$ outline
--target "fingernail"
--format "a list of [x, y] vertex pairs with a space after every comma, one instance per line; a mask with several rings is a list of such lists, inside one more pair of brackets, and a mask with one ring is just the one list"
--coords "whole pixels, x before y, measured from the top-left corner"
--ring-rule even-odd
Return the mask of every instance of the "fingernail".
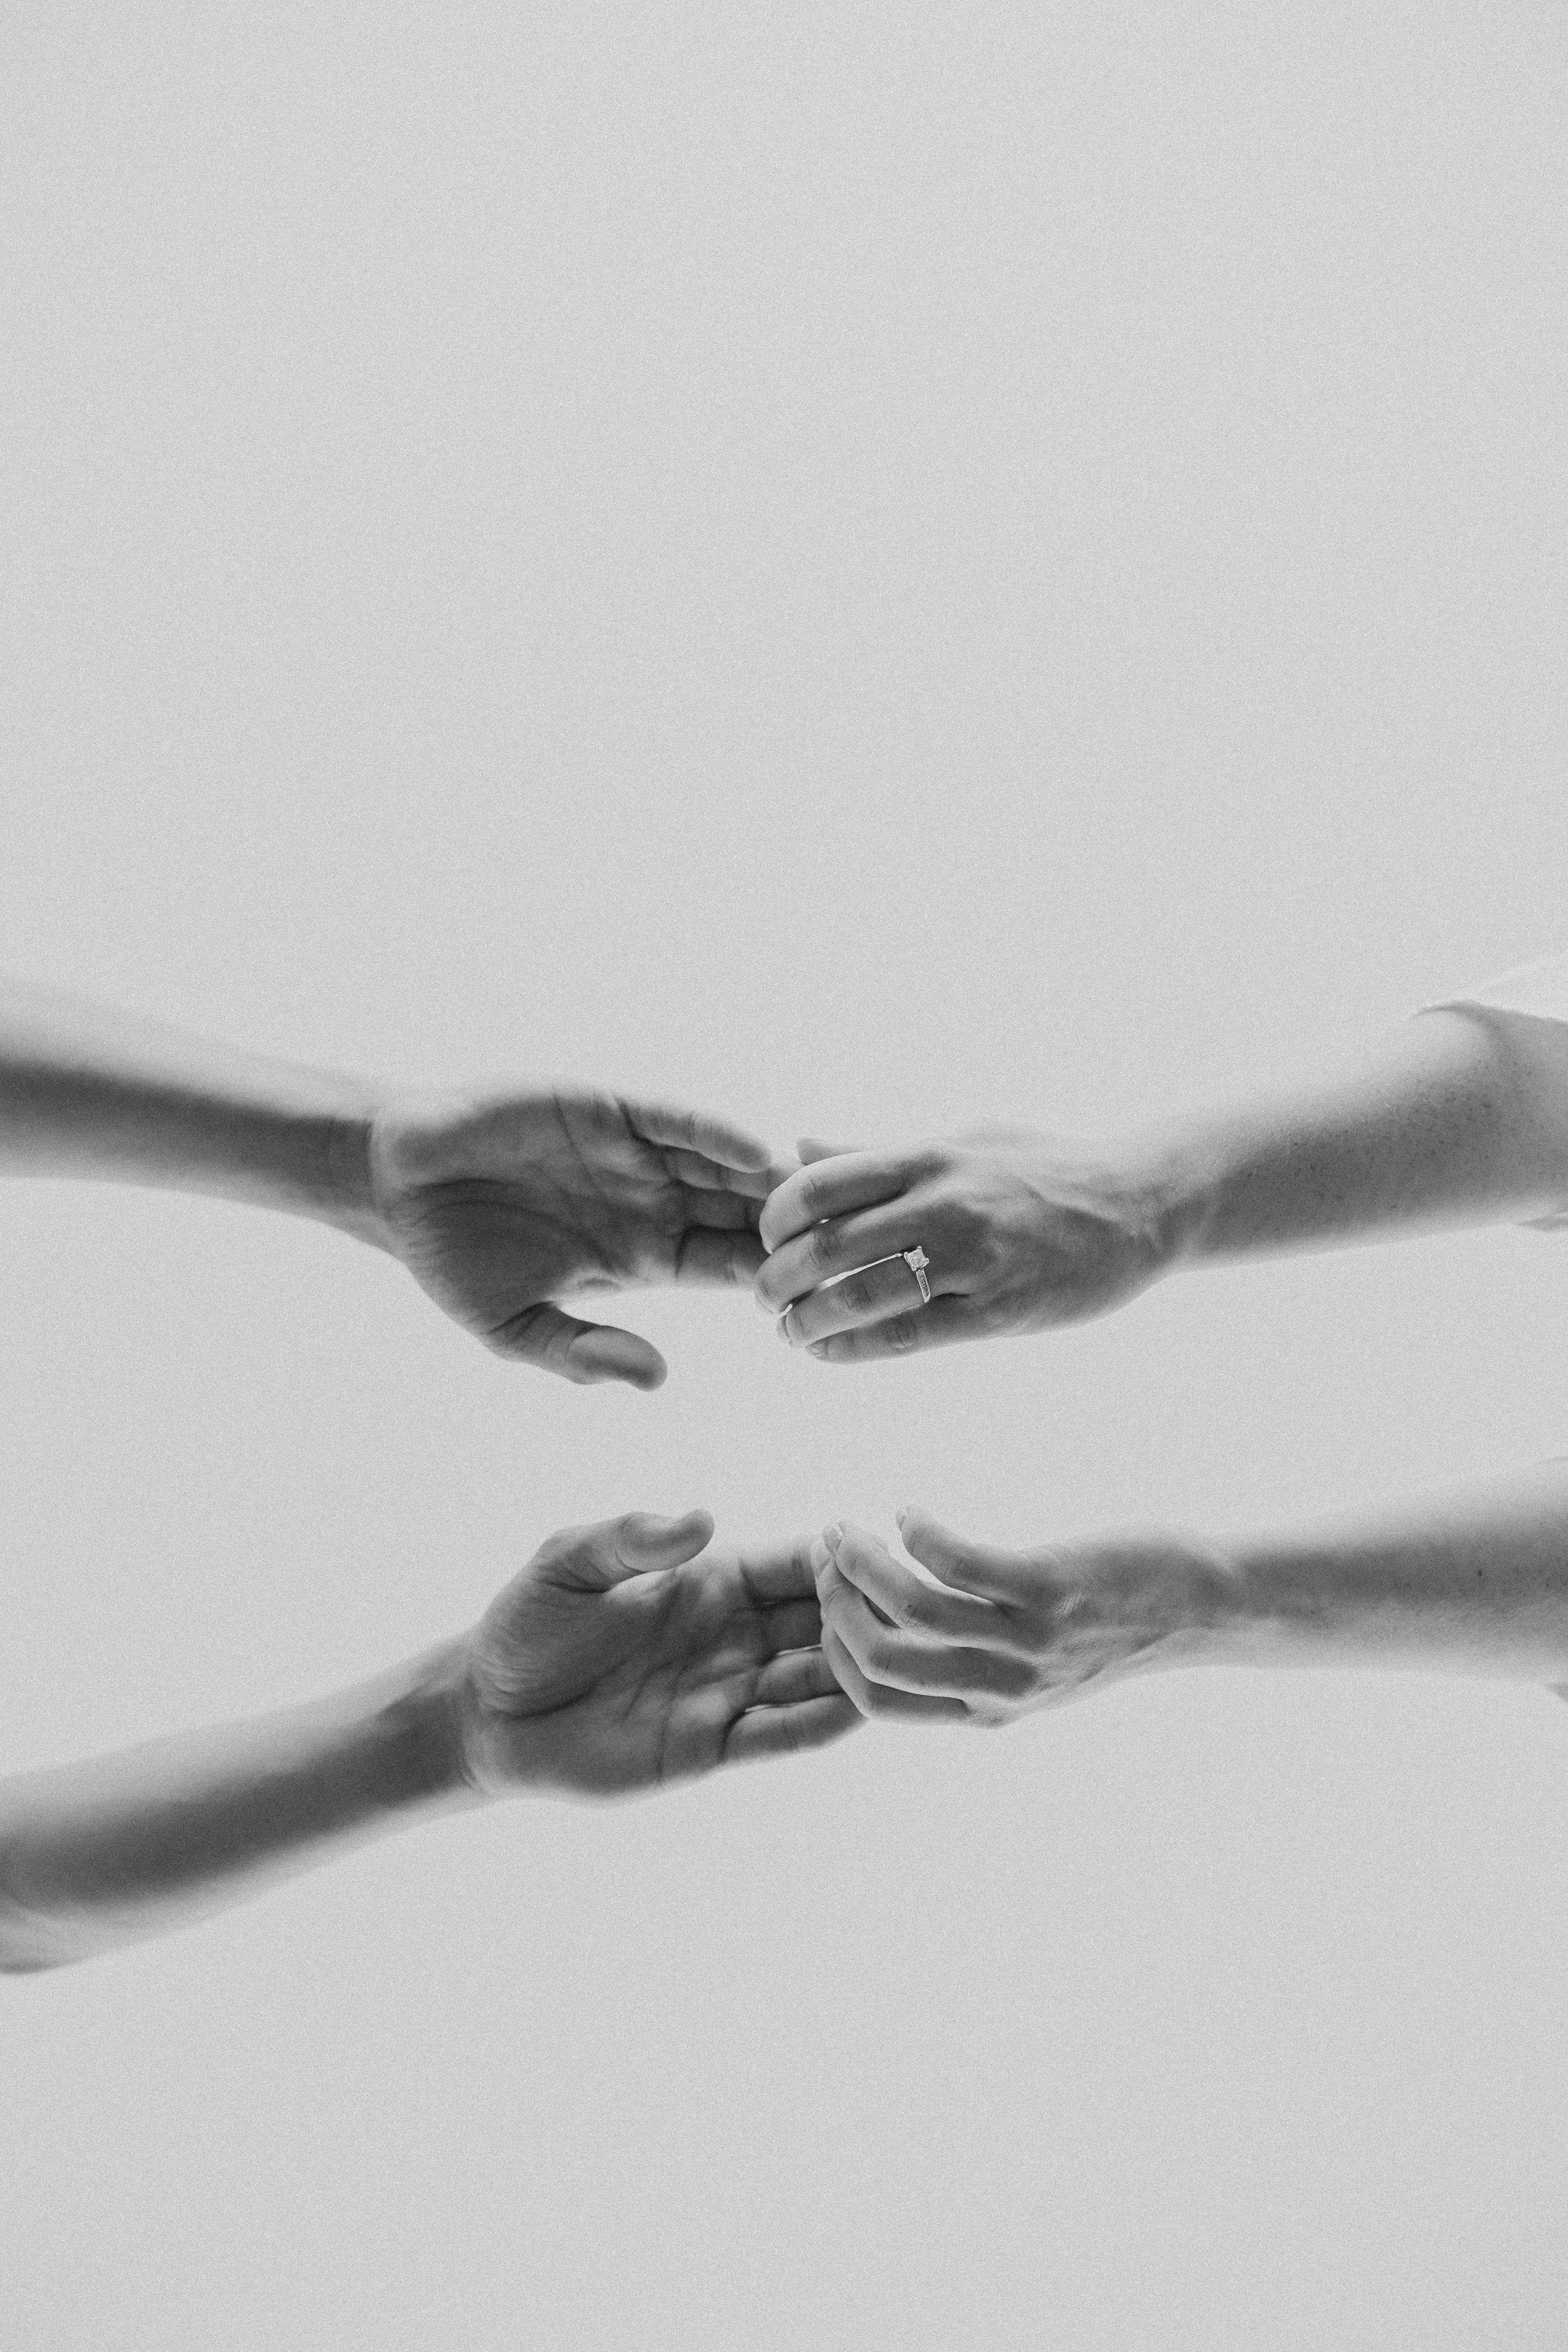
[[775, 1328], [777, 1336], [787, 1344], [792, 1344], [788, 1325], [790, 1310], [787, 1307], [777, 1319]]
[[838, 1548], [843, 1539], [843, 1529], [841, 1524], [834, 1523], [823, 1530], [823, 1538], [832, 1552], [837, 1553]]

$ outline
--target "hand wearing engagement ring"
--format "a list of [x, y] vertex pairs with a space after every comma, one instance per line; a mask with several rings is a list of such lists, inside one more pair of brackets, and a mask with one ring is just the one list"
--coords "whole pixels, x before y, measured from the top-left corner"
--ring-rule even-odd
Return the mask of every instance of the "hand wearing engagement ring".
[[[1099, 1313], [1150, 1284], [1179, 1255], [1180, 1220], [1165, 1213], [1160, 1184], [1119, 1168], [1115, 1154], [1093, 1155], [1021, 1129], [994, 1129], [898, 1150], [864, 1150], [802, 1139], [799, 1167], [769, 1193], [757, 1229], [767, 1255], [754, 1280], [757, 1302], [774, 1315], [782, 1337], [828, 1363], [864, 1362], [973, 1339], [1038, 1330]], [[905, 1267], [921, 1286], [919, 1303], [910, 1292]]]
[[841, 1328], [845, 1320], [874, 1316], [889, 1336], [890, 1348], [918, 1344], [913, 1338], [903, 1341], [898, 1334], [916, 1328], [904, 1272], [892, 1269], [907, 1269], [918, 1285], [921, 1307], [930, 1307], [933, 1296], [927, 1271], [931, 1262], [920, 1244], [888, 1255], [824, 1285], [816, 1293], [789, 1304], [777, 1318], [776, 1333], [789, 1344], [812, 1346], [826, 1331]]

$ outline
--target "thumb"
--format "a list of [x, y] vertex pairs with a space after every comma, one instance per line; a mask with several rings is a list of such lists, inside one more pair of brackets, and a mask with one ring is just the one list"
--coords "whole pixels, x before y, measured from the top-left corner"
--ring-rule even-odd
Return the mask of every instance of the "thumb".
[[715, 1528], [711, 1514], [702, 1509], [694, 1509], [674, 1517], [648, 1513], [631, 1513], [606, 1524], [610, 1552], [618, 1572], [611, 1580], [676, 1567], [695, 1557], [709, 1544]]
[[668, 1368], [662, 1356], [646, 1340], [618, 1327], [600, 1326], [569, 1315], [546, 1301], [530, 1307], [500, 1327], [489, 1342], [495, 1351], [513, 1360], [530, 1362], [581, 1385], [610, 1380], [620, 1381], [644, 1390], [658, 1388], [667, 1377]]
[[651, 1570], [676, 1567], [702, 1550], [712, 1536], [714, 1522], [707, 1511], [694, 1510], [674, 1518], [646, 1513], [635, 1513], [585, 1526], [559, 1530], [542, 1546], [536, 1560], [548, 1580], [571, 1591], [599, 1592]]
[[824, 1160], [861, 1150], [865, 1148], [858, 1144], [828, 1142], [818, 1138], [804, 1137], [798, 1140], [797, 1150], [802, 1164], [809, 1164]]

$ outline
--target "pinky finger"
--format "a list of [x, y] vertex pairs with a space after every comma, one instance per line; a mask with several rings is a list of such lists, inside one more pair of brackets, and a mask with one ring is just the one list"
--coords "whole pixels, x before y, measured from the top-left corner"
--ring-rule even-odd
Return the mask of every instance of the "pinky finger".
[[975, 1310], [968, 1300], [955, 1297], [937, 1297], [931, 1303], [877, 1322], [832, 1334], [805, 1347], [805, 1352], [820, 1360], [834, 1363], [865, 1362], [884, 1360], [982, 1336], [982, 1328]]
[[723, 1762], [732, 1763], [803, 1751], [826, 1745], [858, 1727], [859, 1717], [851, 1701], [840, 1692], [833, 1696], [814, 1697], [786, 1706], [755, 1706], [735, 1719], [724, 1741]]

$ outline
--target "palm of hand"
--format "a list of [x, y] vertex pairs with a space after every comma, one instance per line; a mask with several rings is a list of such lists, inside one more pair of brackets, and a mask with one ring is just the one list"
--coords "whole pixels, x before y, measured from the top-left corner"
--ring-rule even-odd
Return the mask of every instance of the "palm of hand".
[[763, 1255], [755, 1234], [761, 1202], [777, 1173], [764, 1144], [698, 1115], [630, 1104], [610, 1095], [548, 1089], [476, 1102], [446, 1097], [391, 1108], [374, 1123], [371, 1149], [373, 1193], [393, 1247], [429, 1296], [498, 1353], [534, 1361], [577, 1381], [616, 1377], [650, 1387], [664, 1379], [664, 1360], [646, 1340], [564, 1315], [552, 1302], [561, 1295], [670, 1282], [748, 1282]]
[[[489, 1609], [472, 1640], [466, 1746], [476, 1782], [493, 1791], [525, 1782], [605, 1797], [699, 1775], [731, 1761], [819, 1744], [850, 1728], [857, 1718], [819, 1649], [821, 1622], [805, 1545], [745, 1557], [730, 1546], [664, 1567], [631, 1566], [670, 1548], [671, 1530], [637, 1517], [553, 1537]], [[690, 1551], [711, 1525], [699, 1515], [673, 1526], [674, 1547]]]

